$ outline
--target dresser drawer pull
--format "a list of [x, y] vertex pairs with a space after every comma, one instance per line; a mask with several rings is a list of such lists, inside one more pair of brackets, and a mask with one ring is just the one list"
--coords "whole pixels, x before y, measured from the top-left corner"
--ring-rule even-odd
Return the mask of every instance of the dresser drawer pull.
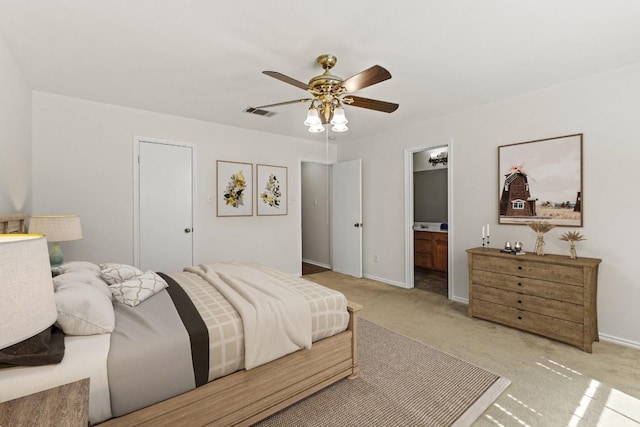
[[519, 286], [522, 286], [522, 283], [520, 282], [519, 281], [517, 285]]
[[523, 318], [520, 316], [518, 316], [518, 319], [520, 320]]
[[518, 266], [518, 269], [521, 270], [522, 270], [522, 266]]
[[523, 302], [520, 300], [518, 300], [518, 303], [520, 304]]

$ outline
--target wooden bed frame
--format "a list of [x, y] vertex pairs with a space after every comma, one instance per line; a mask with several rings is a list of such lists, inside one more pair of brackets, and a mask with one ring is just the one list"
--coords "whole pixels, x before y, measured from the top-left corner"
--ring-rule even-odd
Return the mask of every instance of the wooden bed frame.
[[[298, 351], [248, 371], [242, 370], [213, 381], [193, 390], [123, 416], [111, 419], [98, 425], [102, 427], [131, 426], [171, 426], [180, 425], [249, 426], [344, 378], [355, 379], [359, 373], [357, 346], [357, 318], [362, 306], [348, 301], [348, 309], [350, 317], [347, 330], [339, 334], [314, 343], [311, 349]], [[0, 233], [23, 233], [25, 219], [29, 216], [24, 214], [0, 215]]]
[[0, 234], [23, 233], [25, 232], [25, 221], [28, 215], [24, 214], [12, 214], [8, 215], [0, 215]]

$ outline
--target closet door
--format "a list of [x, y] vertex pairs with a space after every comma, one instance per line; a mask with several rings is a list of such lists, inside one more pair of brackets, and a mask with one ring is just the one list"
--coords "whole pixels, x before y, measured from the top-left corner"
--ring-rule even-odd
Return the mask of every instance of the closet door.
[[193, 171], [194, 147], [190, 146], [143, 140], [139, 140], [137, 165], [138, 177], [138, 251], [137, 264], [140, 269], [167, 272], [178, 272], [193, 264], [194, 233], [193, 228]]
[[353, 276], [358, 278], [362, 277], [362, 194], [361, 159], [337, 163], [332, 165], [332, 187], [331, 191], [332, 205], [332, 261], [333, 271]]

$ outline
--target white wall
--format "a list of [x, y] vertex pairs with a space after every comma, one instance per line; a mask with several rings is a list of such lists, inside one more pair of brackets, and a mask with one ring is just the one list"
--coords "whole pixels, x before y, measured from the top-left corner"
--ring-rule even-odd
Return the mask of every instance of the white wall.
[[23, 212], [29, 213], [31, 209], [31, 90], [12, 54], [9, 50], [4, 40], [0, 36], [0, 203], [0, 212], [4, 214]]
[[[404, 219], [403, 170], [403, 153], [406, 148], [422, 145], [439, 145], [452, 141], [448, 163], [453, 172], [453, 219], [450, 225], [452, 251], [452, 281], [454, 298], [463, 301], [468, 298], [467, 263], [465, 249], [481, 245], [481, 225], [491, 223], [492, 246], [500, 246], [506, 241], [523, 240], [526, 250], [533, 250], [535, 235], [527, 226], [497, 225], [498, 193], [497, 146], [576, 133], [584, 133], [583, 162], [583, 193], [584, 227], [580, 230], [588, 240], [578, 243], [578, 255], [601, 258], [598, 301], [600, 334], [605, 338], [640, 346], [640, 311], [637, 306], [640, 296], [640, 281], [636, 265], [640, 235], [637, 224], [640, 201], [636, 188], [640, 180], [640, 110], [637, 105], [640, 92], [640, 63], [471, 110], [438, 118], [339, 147], [339, 161], [363, 158], [364, 240], [364, 271], [367, 276], [381, 278], [391, 283], [404, 283]], [[547, 233], [545, 252], [568, 254], [568, 245], [557, 238], [568, 228], [556, 228]], [[380, 262], [373, 263], [373, 254], [380, 254]]]
[[[300, 271], [301, 247], [300, 243], [299, 172], [301, 159], [327, 160], [324, 144], [225, 126], [212, 123], [55, 95], [33, 92], [33, 214], [53, 214], [72, 213], [81, 215], [84, 237], [81, 241], [61, 243], [67, 260], [82, 259], [97, 262], [116, 262], [133, 263], [133, 137], [138, 136], [193, 143], [197, 145], [197, 207], [195, 228], [196, 263], [228, 259], [260, 262], [297, 275]], [[216, 217], [216, 205], [207, 203], [208, 196], [215, 198], [216, 160], [225, 160], [288, 166], [289, 215], [284, 216]], [[331, 145], [329, 161], [335, 161], [336, 149]]]

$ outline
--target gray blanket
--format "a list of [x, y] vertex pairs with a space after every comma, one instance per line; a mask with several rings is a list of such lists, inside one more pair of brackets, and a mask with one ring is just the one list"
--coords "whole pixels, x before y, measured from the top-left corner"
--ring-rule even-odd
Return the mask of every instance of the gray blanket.
[[134, 308], [121, 304], [114, 304], [116, 327], [111, 338], [111, 346], [108, 361], [108, 372], [113, 416], [119, 416], [196, 388], [188, 334], [168, 293], [164, 290]]

